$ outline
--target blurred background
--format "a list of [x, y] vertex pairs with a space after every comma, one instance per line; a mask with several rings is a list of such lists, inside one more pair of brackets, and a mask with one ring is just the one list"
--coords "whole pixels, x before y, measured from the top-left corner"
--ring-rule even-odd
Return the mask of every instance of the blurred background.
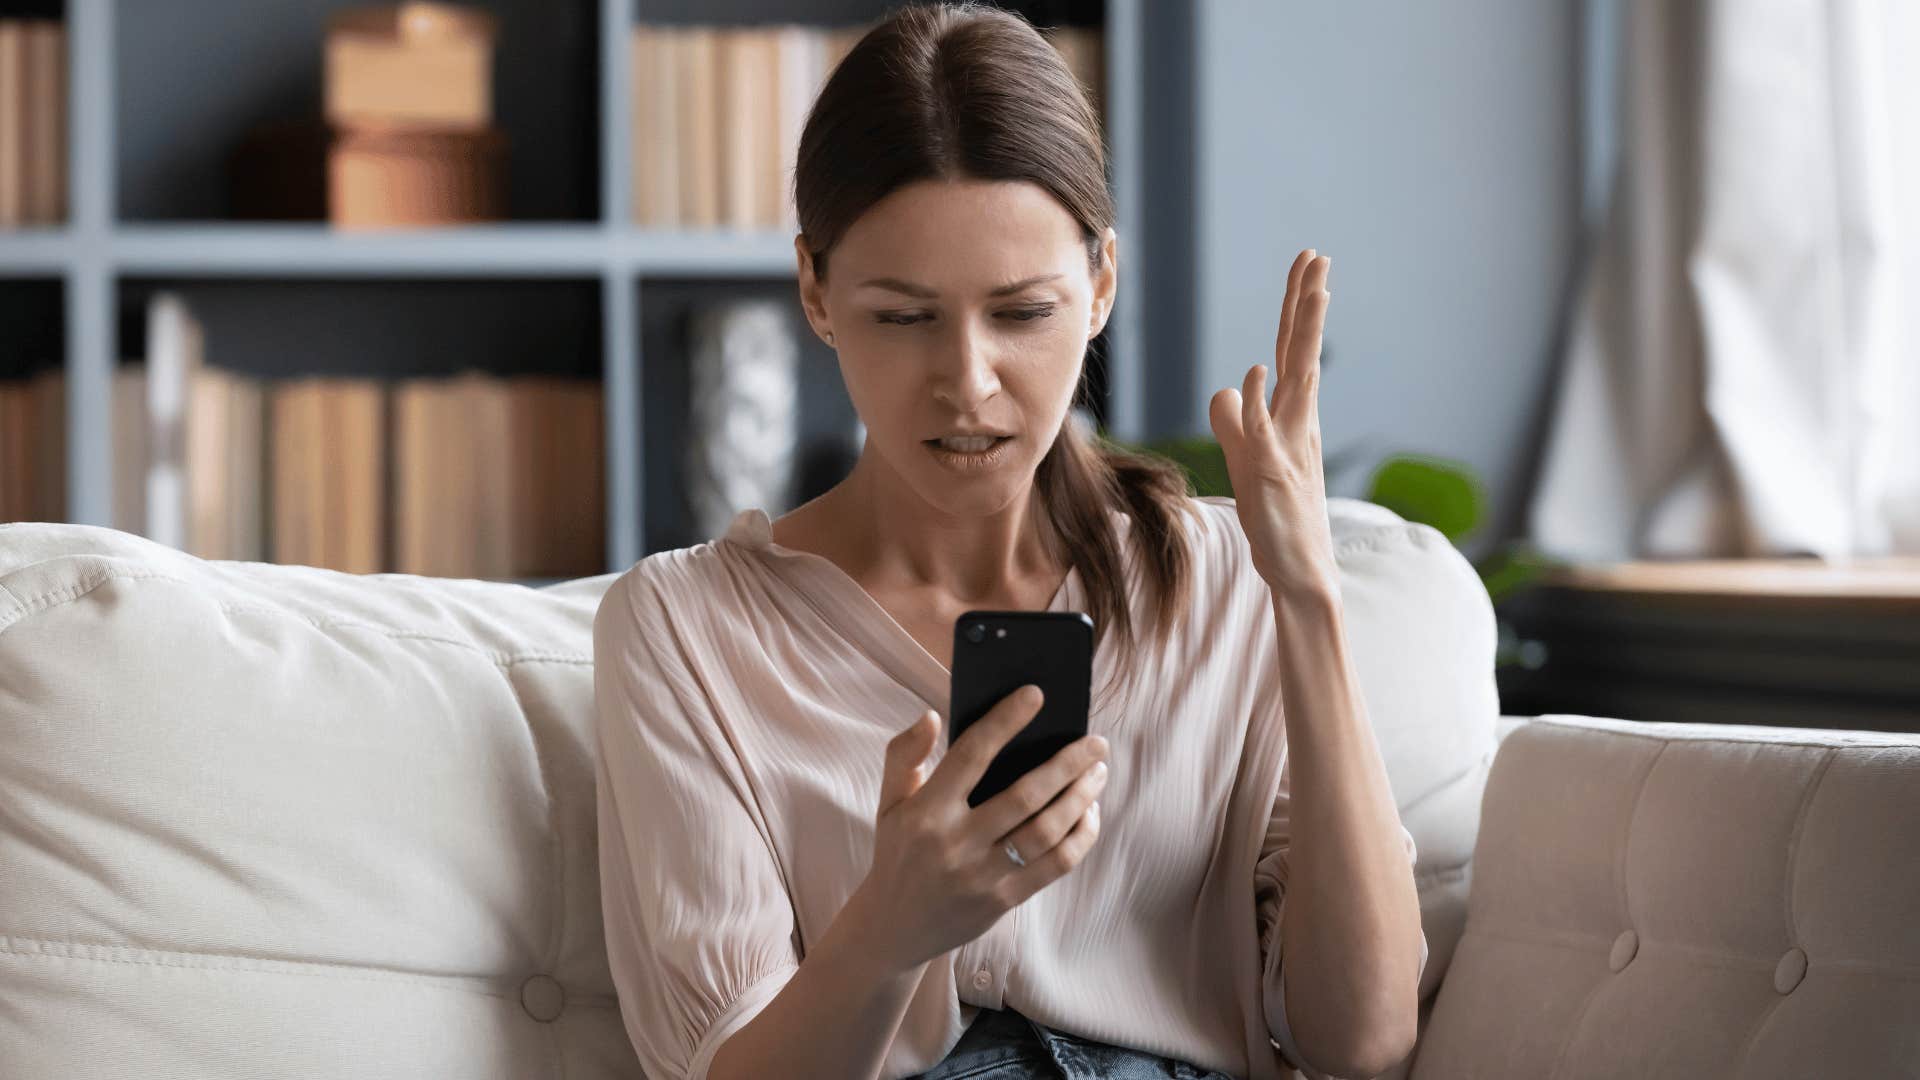
[[[1180, 459], [1202, 493], [1229, 493], [1205, 415], [1209, 397], [1271, 354], [1287, 266], [1304, 246], [1335, 256], [1320, 408], [1330, 494], [1373, 500], [1441, 530], [1475, 564], [1497, 605], [1503, 711], [1920, 729], [1920, 393], [1920, 85], [1902, 66], [1920, 43], [1920, 16], [1906, 0], [1474, 0], [1312, 4], [1287, 0], [1008, 0], [1049, 35], [1097, 103], [1107, 130], [1124, 265], [1120, 303], [1092, 351], [1080, 419], [1103, 437]], [[807, 103], [835, 61], [889, 5], [881, 0], [499, 0], [377, 5], [311, 0], [0, 0], [0, 518], [109, 525], [208, 557], [540, 583], [625, 568], [648, 553], [711, 539], [746, 505], [778, 515], [843, 477], [862, 438], [831, 352], [806, 332], [794, 294], [788, 171]]]

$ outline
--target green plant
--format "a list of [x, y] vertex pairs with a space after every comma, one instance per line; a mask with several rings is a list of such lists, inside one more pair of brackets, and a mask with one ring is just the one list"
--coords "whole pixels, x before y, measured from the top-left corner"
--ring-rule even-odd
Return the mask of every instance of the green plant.
[[[1457, 547], [1485, 523], [1488, 502], [1484, 486], [1469, 464], [1427, 455], [1395, 453], [1376, 464], [1363, 498], [1392, 510], [1403, 519], [1432, 526]], [[1177, 463], [1188, 473], [1196, 496], [1233, 495], [1223, 450], [1212, 437], [1195, 436], [1136, 443], [1114, 442], [1118, 447], [1160, 455]], [[1473, 565], [1494, 604], [1536, 580], [1556, 564], [1524, 541], [1511, 541], [1488, 553]], [[1512, 664], [1535, 668], [1545, 660], [1544, 646], [1540, 642], [1521, 639], [1506, 619], [1499, 619], [1496, 667]], [[1344, 474], [1368, 448], [1362, 443], [1324, 455], [1323, 466], [1328, 477]]]

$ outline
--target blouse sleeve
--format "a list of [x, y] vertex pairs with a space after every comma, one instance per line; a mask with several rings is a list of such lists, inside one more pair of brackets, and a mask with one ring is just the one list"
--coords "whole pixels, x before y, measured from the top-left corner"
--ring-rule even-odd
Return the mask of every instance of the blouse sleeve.
[[610, 588], [593, 621], [601, 894], [610, 966], [626, 1030], [647, 1076], [703, 1080], [717, 1048], [761, 1011], [795, 973], [799, 963], [792, 903], [770, 843], [753, 814], [744, 772], [709, 707], [697, 679], [677, 657], [675, 639], [655, 587], [630, 575]]
[[[1291, 756], [1283, 764], [1279, 789], [1255, 870], [1256, 918], [1262, 953], [1262, 984], [1265, 1016], [1272, 1042], [1288, 1063], [1310, 1080], [1331, 1080], [1330, 1075], [1307, 1062], [1299, 1050], [1287, 1019], [1282, 967], [1283, 944], [1281, 934], [1290, 847], [1290, 786]], [[1416, 859], [1416, 847], [1409, 831], [1402, 825], [1403, 841], [1410, 865]], [[1418, 972], [1423, 974], [1430, 950], [1423, 931], [1420, 937]]]

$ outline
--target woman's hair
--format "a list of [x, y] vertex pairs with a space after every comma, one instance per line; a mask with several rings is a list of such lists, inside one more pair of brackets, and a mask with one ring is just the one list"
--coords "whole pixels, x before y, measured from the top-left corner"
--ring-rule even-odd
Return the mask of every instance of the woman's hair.
[[[1020, 16], [980, 4], [962, 2], [903, 6], [866, 34], [838, 65], [812, 107], [799, 144], [794, 183], [798, 222], [817, 277], [824, 282], [832, 248], [863, 212], [899, 187], [924, 179], [1030, 181], [1047, 191], [1079, 221], [1092, 271], [1099, 273], [1102, 239], [1114, 216], [1099, 118], [1053, 45]], [[1115, 625], [1128, 647], [1137, 639], [1111, 509], [1128, 512], [1157, 631], [1164, 635], [1191, 589], [1191, 554], [1177, 515], [1185, 508], [1189, 492], [1186, 472], [1166, 458], [1133, 452], [1081, 434], [1069, 413], [1034, 478], [1061, 557], [1080, 571], [1099, 635]], [[1083, 354], [1080, 392], [1087, 384]]]

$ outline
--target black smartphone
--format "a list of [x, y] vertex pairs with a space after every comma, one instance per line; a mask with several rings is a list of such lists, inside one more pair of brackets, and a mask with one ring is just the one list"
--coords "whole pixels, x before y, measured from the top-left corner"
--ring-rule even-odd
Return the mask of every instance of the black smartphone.
[[1007, 695], [1030, 682], [1040, 687], [1045, 697], [1037, 715], [1003, 747], [968, 797], [969, 805], [976, 808], [1088, 732], [1094, 626], [1091, 616], [1081, 612], [1019, 611], [968, 611], [956, 619], [951, 675], [949, 745]]

